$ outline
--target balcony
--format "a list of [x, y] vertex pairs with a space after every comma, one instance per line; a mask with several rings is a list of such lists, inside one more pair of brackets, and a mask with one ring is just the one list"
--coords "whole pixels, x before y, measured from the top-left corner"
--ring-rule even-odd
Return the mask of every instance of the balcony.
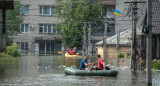
[[102, 0], [105, 6], [106, 5], [115, 5], [116, 4], [116, 0]]
[[49, 36], [51, 37], [45, 36], [36, 36], [35, 39], [36, 42], [47, 41], [55, 41], [60, 42], [61, 41], [61, 37], [56, 35], [54, 36]]

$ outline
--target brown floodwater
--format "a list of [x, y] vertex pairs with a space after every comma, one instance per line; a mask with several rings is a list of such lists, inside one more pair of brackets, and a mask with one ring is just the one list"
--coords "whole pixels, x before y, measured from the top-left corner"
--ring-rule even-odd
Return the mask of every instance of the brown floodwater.
[[[118, 62], [116, 58], [106, 58], [106, 62], [107, 64], [111, 64], [113, 68], [115, 68], [120, 71], [118, 75], [114, 77], [106, 76], [83, 76], [65, 75], [64, 72], [64, 68], [67, 67], [74, 67], [79, 68], [79, 66], [80, 62], [83, 57], [80, 56], [76, 58], [65, 58], [64, 55], [55, 55], [53, 56], [24, 56], [17, 59], [17, 61], [12, 62], [0, 62], [0, 86], [147, 86], [146, 79], [146, 71], [144, 70], [140, 70], [134, 71], [130, 70], [130, 59], [126, 58], [127, 59], [120, 59]], [[152, 84], [154, 86], [160, 86], [160, 72], [158, 71], [153, 71], [153, 75]], [[97, 62], [97, 58], [95, 56], [91, 56], [89, 62]]]

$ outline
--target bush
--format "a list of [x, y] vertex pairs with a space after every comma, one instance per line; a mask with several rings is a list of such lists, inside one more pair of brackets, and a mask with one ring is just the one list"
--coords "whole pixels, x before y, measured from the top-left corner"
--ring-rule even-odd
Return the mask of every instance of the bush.
[[124, 54], [120, 53], [118, 54], [118, 58], [124, 58]]
[[125, 53], [125, 58], [130, 58], [131, 56], [128, 52], [126, 55]]
[[0, 57], [9, 57], [11, 56], [5, 53], [0, 53]]
[[16, 43], [11, 44], [13, 45], [7, 47], [6, 50], [6, 54], [7, 54], [14, 57], [20, 57], [21, 55], [22, 54], [18, 51], [18, 47]]
[[152, 64], [152, 68], [155, 69], [159, 69], [160, 71], [160, 62], [153, 62]]

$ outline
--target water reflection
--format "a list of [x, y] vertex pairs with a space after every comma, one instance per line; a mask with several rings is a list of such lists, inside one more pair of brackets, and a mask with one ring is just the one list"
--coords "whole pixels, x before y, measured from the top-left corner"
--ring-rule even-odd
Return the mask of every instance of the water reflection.
[[[101, 76], [79, 76], [65, 75], [64, 72], [64, 68], [67, 67], [74, 67], [79, 68], [80, 61], [82, 60], [82, 57], [74, 58], [66, 58], [62, 55], [57, 55], [55, 56], [26, 56], [6, 62], [6, 60], [2, 60], [0, 64], [0, 86], [49, 86], [146, 86], [146, 72], [145, 70], [139, 71], [141, 70], [133, 71], [129, 70], [130, 64], [130, 59], [120, 59], [119, 58], [118, 63], [116, 58], [106, 58], [106, 63], [109, 64], [113, 65], [113, 67], [119, 70], [119, 74], [115, 77]], [[160, 85], [160, 72], [158, 71], [153, 71], [153, 85], [158, 86]], [[97, 58], [95, 57], [91, 57], [89, 61], [92, 62], [96, 62], [97, 65]]]

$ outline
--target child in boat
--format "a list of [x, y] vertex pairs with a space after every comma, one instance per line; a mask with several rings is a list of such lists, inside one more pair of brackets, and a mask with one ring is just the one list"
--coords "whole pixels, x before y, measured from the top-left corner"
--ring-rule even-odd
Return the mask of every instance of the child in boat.
[[80, 70], [88, 70], [90, 69], [85, 67], [87, 66], [92, 66], [96, 63], [88, 63], [87, 60], [89, 59], [89, 55], [86, 55], [84, 59], [83, 58], [80, 64]]

